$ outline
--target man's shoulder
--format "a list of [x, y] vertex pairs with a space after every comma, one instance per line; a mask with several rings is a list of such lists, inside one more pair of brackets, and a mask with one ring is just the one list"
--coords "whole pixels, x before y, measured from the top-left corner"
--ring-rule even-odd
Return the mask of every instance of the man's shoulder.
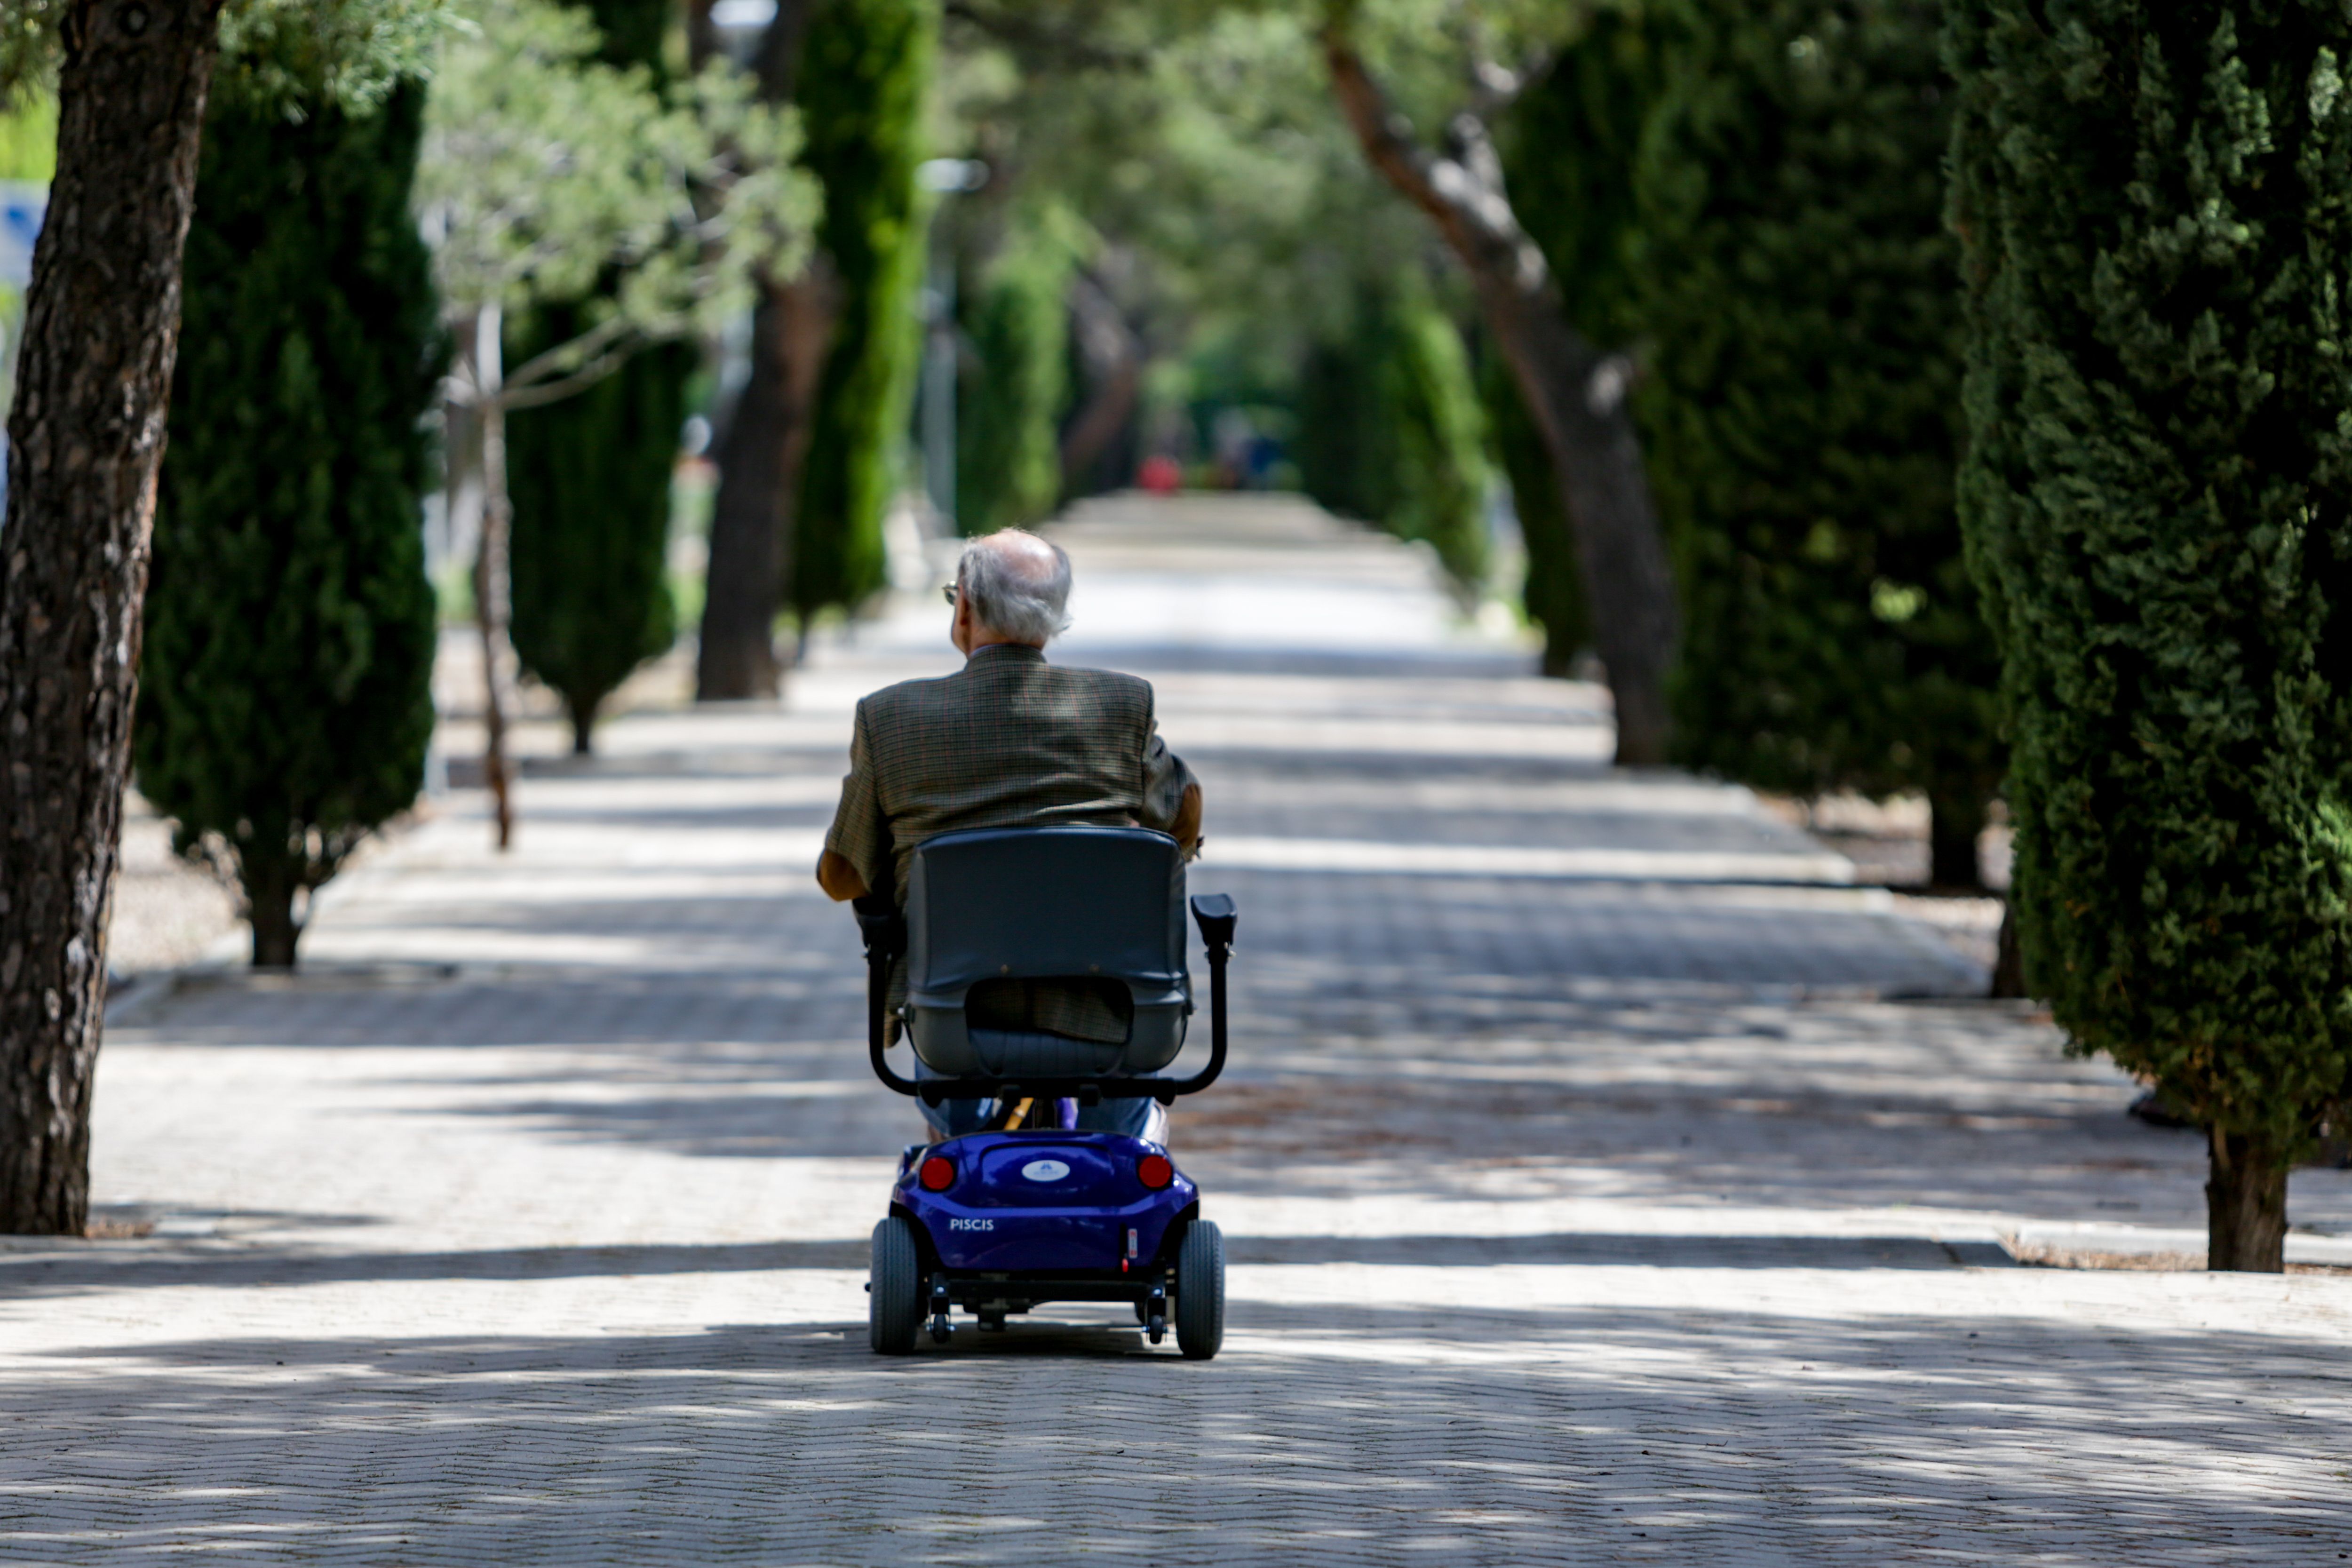
[[880, 688], [859, 700], [857, 710], [869, 725], [884, 724], [940, 711], [956, 704], [961, 698], [956, 689], [963, 671], [943, 676], [910, 679]]
[[1142, 678], [1125, 673], [1086, 667], [1050, 665], [1045, 667], [1062, 679], [1105, 692], [1150, 701], [1152, 692], [1150, 683]]

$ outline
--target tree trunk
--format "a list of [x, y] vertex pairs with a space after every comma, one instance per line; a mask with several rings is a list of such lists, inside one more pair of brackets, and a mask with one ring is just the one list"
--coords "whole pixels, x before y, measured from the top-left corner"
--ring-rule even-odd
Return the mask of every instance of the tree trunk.
[[246, 898], [252, 941], [252, 964], [257, 968], [293, 969], [300, 931], [292, 909], [299, 886], [294, 867], [286, 857], [268, 861], [249, 854], [240, 858], [240, 879]]
[[1672, 573], [1627, 402], [1631, 365], [1596, 352], [1575, 329], [1545, 258], [1512, 212], [1484, 124], [1465, 112], [1450, 128], [1460, 155], [1439, 157], [1411, 141], [1410, 128], [1363, 66], [1335, 5], [1321, 36], [1336, 97], [1372, 167], [1430, 216], [1471, 278], [1482, 316], [1549, 453], [1583, 576], [1594, 643], [1615, 700], [1620, 765], [1658, 765], [1668, 760], [1671, 728], [1666, 687], [1678, 637], [1678, 615]]
[[1530, 291], [1518, 276], [1491, 270], [1473, 277], [1486, 323], [1521, 392], [1552, 462], [1586, 592], [1592, 642], [1606, 674], [1615, 710], [1618, 766], [1659, 766], [1669, 762], [1672, 732], [1667, 685], [1679, 632], [1673, 576], [1626, 396], [1632, 370], [1628, 362], [1598, 354], [1570, 325], [1556, 291]]
[[2022, 999], [2028, 996], [2021, 944], [2017, 930], [2014, 893], [2004, 901], [2001, 921], [1997, 938], [1996, 958], [1987, 994], [1993, 999]]
[[56, 174], [28, 291], [11, 417], [5, 521], [0, 521], [0, 1233], [79, 1234], [87, 1223], [89, 1092], [103, 1022], [105, 933], [114, 881], [154, 500], [176, 344], [182, 252], [188, 226], [220, 0], [77, 0], [64, 9]]
[[474, 571], [474, 592], [483, 664], [485, 742], [484, 775], [493, 798], [498, 848], [510, 848], [514, 821], [507, 741], [506, 667], [509, 658], [510, 500], [507, 489], [505, 422], [502, 380], [502, 312], [496, 304], [481, 309], [474, 323], [471, 345], [480, 434], [483, 501], [480, 534]]
[[575, 756], [587, 756], [593, 754], [593, 734], [599, 703], [566, 699], [567, 714], [572, 730], [572, 752]]
[[1978, 846], [1987, 816], [1980, 802], [1943, 799], [1930, 795], [1930, 885], [1940, 888], [1979, 889], [1984, 886]]
[[821, 263], [813, 263], [809, 275], [789, 283], [765, 285], [754, 313], [750, 376], [739, 398], [719, 453], [720, 482], [713, 503], [705, 604], [698, 657], [697, 700], [708, 701], [775, 697], [782, 682], [773, 630], [782, 595], [782, 574], [811, 430], [814, 402], [832, 328], [832, 294]]
[[2242, 1135], [2226, 1133], [2217, 1128], [2209, 1131], [2209, 1270], [2283, 1273], [2288, 1167], [2276, 1150]]
[[1069, 303], [1077, 326], [1076, 339], [1092, 385], [1089, 397], [1067, 426], [1060, 442], [1059, 461], [1065, 500], [1096, 489], [1097, 470], [1134, 413], [1139, 398], [1144, 357], [1140, 342], [1106, 289], [1082, 272], [1074, 277]]

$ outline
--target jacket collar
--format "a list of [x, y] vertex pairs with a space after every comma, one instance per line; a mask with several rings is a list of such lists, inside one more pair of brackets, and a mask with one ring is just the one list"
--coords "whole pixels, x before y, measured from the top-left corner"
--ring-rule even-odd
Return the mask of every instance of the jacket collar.
[[998, 643], [985, 646], [976, 650], [968, 657], [967, 668], [976, 667], [985, 660], [995, 662], [1045, 662], [1044, 650], [1027, 645], [1013, 643]]

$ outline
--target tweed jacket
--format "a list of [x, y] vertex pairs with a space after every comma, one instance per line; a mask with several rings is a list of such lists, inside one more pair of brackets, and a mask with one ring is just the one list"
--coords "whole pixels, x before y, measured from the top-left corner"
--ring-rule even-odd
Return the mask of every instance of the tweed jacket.
[[[976, 650], [961, 671], [943, 678], [904, 681], [867, 696], [857, 704], [849, 769], [825, 847], [847, 860], [872, 891], [889, 889], [903, 906], [915, 847], [933, 836], [967, 829], [1060, 824], [1172, 827], [1192, 775], [1156, 733], [1152, 689], [1147, 681], [1123, 674], [1049, 665], [1040, 649], [1000, 643]], [[1044, 1028], [1088, 1039], [1121, 1041], [1128, 1026], [1109, 1000], [1087, 992], [1042, 984], [988, 1000], [1002, 1016], [973, 1019], [998, 1026]], [[892, 1013], [903, 999], [903, 964], [891, 987]]]

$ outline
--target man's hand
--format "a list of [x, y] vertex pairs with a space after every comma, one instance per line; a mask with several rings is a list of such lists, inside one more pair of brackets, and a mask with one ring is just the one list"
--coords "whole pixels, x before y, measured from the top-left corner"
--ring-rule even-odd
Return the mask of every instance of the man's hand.
[[[822, 889], [835, 901], [846, 901], [866, 896], [869, 889], [850, 860], [829, 849], [823, 851], [816, 868], [816, 879]], [[1195, 808], [1193, 819], [1197, 825], [1198, 812]], [[1188, 805], [1197, 805], [1188, 797]]]

